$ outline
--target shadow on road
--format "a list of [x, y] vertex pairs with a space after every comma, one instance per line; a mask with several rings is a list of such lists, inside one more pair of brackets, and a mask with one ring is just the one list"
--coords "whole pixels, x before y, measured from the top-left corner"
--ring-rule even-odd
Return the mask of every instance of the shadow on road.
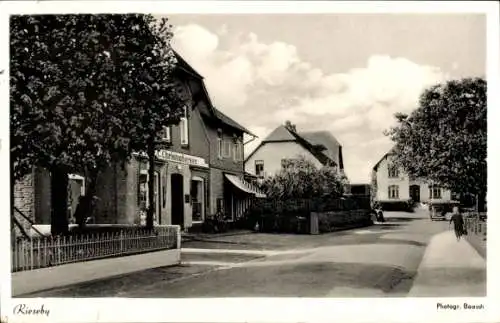
[[394, 217], [386, 216], [386, 221], [393, 222], [409, 222], [421, 220], [424, 218], [416, 218], [406, 217]]
[[399, 229], [402, 225], [403, 224], [391, 223], [381, 223], [383, 224], [379, 224], [378, 227], [381, 230], [394, 230]]

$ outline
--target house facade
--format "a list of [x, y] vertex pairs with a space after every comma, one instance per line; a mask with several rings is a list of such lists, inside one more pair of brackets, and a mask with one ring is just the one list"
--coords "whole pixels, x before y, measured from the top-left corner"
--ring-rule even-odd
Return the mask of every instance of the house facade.
[[400, 169], [394, 166], [392, 156], [388, 152], [373, 168], [373, 177], [376, 184], [376, 188], [374, 194], [374, 200], [380, 202], [391, 202], [412, 200], [417, 203], [421, 202], [426, 203], [432, 201], [452, 201], [452, 196], [451, 191], [440, 187], [422, 179], [413, 179]]
[[[165, 127], [161, 134], [162, 148], [156, 151], [155, 175], [153, 179], [149, 179], [149, 165], [147, 157], [137, 152], [126, 166], [111, 165], [99, 175], [96, 194], [99, 199], [96, 208], [94, 222], [109, 224], [144, 224], [149, 203], [148, 181], [154, 180], [155, 213], [154, 224], [177, 224], [186, 230], [202, 223], [209, 216], [221, 211], [232, 221], [241, 216], [255, 198], [263, 196], [255, 187], [244, 179], [243, 135], [252, 133], [213, 106], [207, 92], [202, 77], [177, 54], [178, 63], [175, 79], [179, 94], [185, 98], [184, 115], [179, 124]], [[14, 205], [37, 224], [50, 224], [51, 202], [50, 174], [46, 171], [38, 168], [14, 185]], [[71, 173], [69, 180], [68, 218], [70, 223], [75, 223], [74, 215], [79, 197], [85, 193], [85, 178]]]
[[[213, 106], [205, 86], [203, 77], [177, 54], [178, 63], [177, 84], [178, 90], [187, 102], [184, 117], [179, 124], [164, 128], [162, 141], [166, 148], [157, 150], [154, 182], [155, 212], [153, 223], [158, 224], [172, 224], [179, 225], [185, 230], [200, 227], [207, 217], [221, 212], [232, 222], [242, 215], [256, 197], [262, 196], [255, 187], [244, 180], [243, 147], [243, 138], [245, 133], [252, 135], [248, 130]], [[116, 167], [109, 171], [107, 176], [102, 176], [102, 184], [97, 196], [103, 196], [102, 201], [98, 207], [98, 223], [109, 223], [113, 220], [117, 223], [144, 224], [147, 210], [149, 206], [148, 177], [148, 162], [145, 156], [136, 154], [135, 158], [129, 163], [124, 171]], [[105, 197], [110, 194], [119, 195]]]
[[325, 131], [307, 132], [303, 132], [299, 133], [294, 125], [287, 123], [278, 127], [269, 134], [245, 160], [245, 171], [256, 176], [261, 178], [274, 175], [280, 171], [284, 162], [288, 159], [295, 159], [302, 157], [311, 162], [318, 168], [329, 165], [338, 167], [340, 172], [344, 172], [342, 152], [342, 147], [339, 143], [330, 133]]

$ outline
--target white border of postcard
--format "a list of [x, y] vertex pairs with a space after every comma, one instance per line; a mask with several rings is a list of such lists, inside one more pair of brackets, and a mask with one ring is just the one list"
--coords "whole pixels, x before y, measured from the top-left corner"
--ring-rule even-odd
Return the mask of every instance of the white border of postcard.
[[[367, 322], [500, 322], [499, 252], [493, 246], [498, 246], [500, 222], [498, 215], [500, 206], [496, 197], [500, 196], [497, 182], [500, 178], [497, 167], [488, 167], [488, 181], [488, 205], [490, 210], [488, 244], [488, 297], [476, 299], [454, 298], [411, 298], [333, 299], [263, 298], [246, 299], [242, 298], [226, 299], [121, 299], [113, 298], [91, 299], [11, 299], [10, 268], [9, 246], [10, 242], [8, 233], [9, 223], [9, 153], [8, 111], [9, 101], [8, 76], [9, 54], [9, 14], [60, 13], [121, 13], [132, 12], [177, 14], [186, 13], [387, 13], [475, 13], [487, 15], [487, 66], [489, 121], [497, 120], [500, 107], [499, 94], [499, 7], [497, 2], [472, 2], [460, 1], [438, 2], [376, 2], [334, 1], [328, 2], [254, 1], [39, 1], [0, 2], [0, 71], [5, 71], [0, 76], [0, 95], [1, 99], [0, 120], [0, 176], [3, 180], [0, 187], [1, 205], [2, 210], [0, 242], [3, 258], [0, 264], [1, 275], [0, 308], [3, 322], [209, 322], [302, 322], [306, 321]], [[18, 303], [26, 303], [33, 307], [43, 305], [50, 310], [50, 316], [12, 317], [12, 308]], [[488, 165], [500, 165], [498, 150], [498, 128], [494, 122], [489, 122]], [[439, 311], [435, 308], [438, 302], [456, 304], [467, 302], [484, 304], [486, 309], [482, 311]]]

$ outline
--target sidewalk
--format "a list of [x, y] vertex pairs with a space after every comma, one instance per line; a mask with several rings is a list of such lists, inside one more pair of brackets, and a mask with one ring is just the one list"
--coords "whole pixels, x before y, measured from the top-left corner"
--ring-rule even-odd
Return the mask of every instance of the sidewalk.
[[12, 273], [12, 296], [15, 297], [20, 295], [58, 288], [80, 283], [118, 276], [157, 267], [170, 266], [180, 264], [180, 249], [166, 250], [146, 253], [135, 255], [110, 258], [68, 264], [52, 267]]
[[458, 243], [452, 230], [435, 235], [431, 240], [426, 250], [418, 270], [417, 275], [412, 288], [407, 297], [482, 297], [486, 296], [486, 262], [468, 242], [462, 238]]

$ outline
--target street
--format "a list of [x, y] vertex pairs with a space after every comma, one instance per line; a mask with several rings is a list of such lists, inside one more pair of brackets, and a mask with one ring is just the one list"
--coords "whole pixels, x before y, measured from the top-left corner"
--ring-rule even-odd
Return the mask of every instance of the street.
[[[387, 222], [369, 227], [317, 235], [246, 234], [211, 238], [207, 241], [192, 241], [183, 243], [182, 266], [157, 268], [127, 275], [23, 296], [28, 297], [131, 297], [166, 298], [189, 297], [403, 297], [408, 296], [427, 247], [432, 237], [448, 230], [448, 222], [430, 221], [425, 210], [418, 210], [414, 213], [390, 212], [385, 213]], [[430, 278], [429, 283], [461, 286], [465, 282], [484, 283], [486, 276], [485, 269], [479, 266], [475, 268], [457, 268], [443, 270], [438, 268], [434, 271], [441, 281]], [[467, 244], [466, 240], [455, 243]]]

